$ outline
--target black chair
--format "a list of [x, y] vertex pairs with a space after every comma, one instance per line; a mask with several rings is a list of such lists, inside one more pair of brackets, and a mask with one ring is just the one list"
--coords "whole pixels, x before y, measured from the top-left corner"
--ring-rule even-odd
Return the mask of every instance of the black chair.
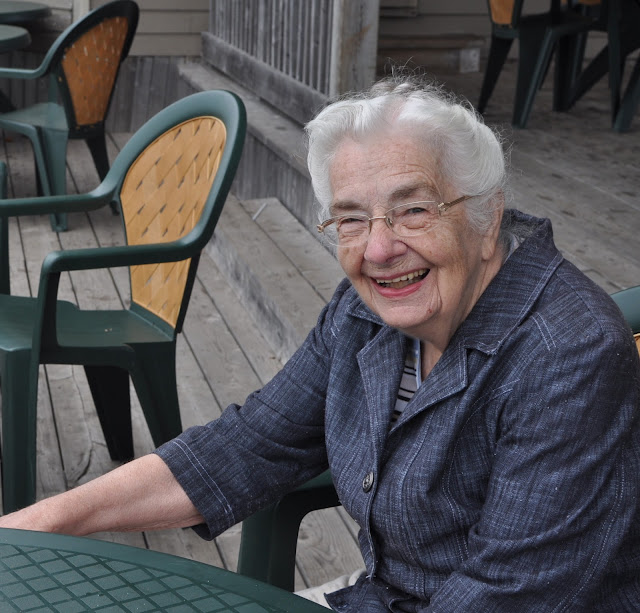
[[571, 42], [571, 37], [590, 29], [593, 19], [590, 15], [585, 15], [566, 6], [560, 6], [559, 1], [554, 2], [550, 11], [542, 14], [522, 15], [523, 0], [488, 0], [489, 12], [492, 23], [491, 43], [488, 61], [477, 107], [479, 112], [483, 113], [491, 96], [514, 40], [519, 39], [519, 54], [517, 80], [512, 122], [515, 127], [525, 128], [537, 93], [543, 82], [553, 54], [557, 49], [554, 91], [554, 109], [562, 108], [569, 93], [571, 78], [571, 55], [575, 49]]
[[576, 46], [573, 84], [570, 95], [562, 110], [568, 110], [588, 91], [608, 73], [611, 102], [611, 119], [614, 129], [621, 132], [629, 130], [631, 121], [640, 100], [640, 60], [638, 60], [628, 82], [624, 96], [622, 92], [622, 85], [625, 61], [630, 54], [640, 47], [640, 0], [603, 0], [600, 6], [583, 7], [584, 11], [596, 16], [589, 31], [607, 32], [607, 44], [583, 70], [582, 63], [588, 31], [576, 38]]

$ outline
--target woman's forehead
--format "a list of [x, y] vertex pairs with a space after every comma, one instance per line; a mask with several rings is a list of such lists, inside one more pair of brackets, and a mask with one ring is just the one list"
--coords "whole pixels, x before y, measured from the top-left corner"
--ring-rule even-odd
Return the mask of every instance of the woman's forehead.
[[426, 148], [417, 145], [414, 139], [404, 136], [395, 135], [389, 138], [371, 136], [364, 140], [345, 139], [338, 147], [330, 168], [330, 177], [334, 206], [344, 201], [358, 203], [361, 199], [368, 202], [375, 198], [383, 203], [395, 203], [417, 195], [424, 197], [440, 193], [443, 187], [437, 161]]

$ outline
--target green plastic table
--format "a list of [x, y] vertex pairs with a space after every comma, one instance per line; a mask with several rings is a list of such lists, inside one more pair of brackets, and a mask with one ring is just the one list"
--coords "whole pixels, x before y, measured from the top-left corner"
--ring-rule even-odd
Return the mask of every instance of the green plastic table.
[[38, 613], [77, 613], [91, 611], [106, 613], [158, 612], [169, 613], [326, 613], [327, 609], [281, 589], [219, 568], [175, 556], [93, 539], [17, 530], [0, 529], [0, 612], [5, 613], [21, 612]]
[[26, 22], [46, 17], [51, 14], [51, 10], [49, 6], [41, 3], [21, 0], [0, 0], [0, 23], [7, 24], [13, 24]]
[[10, 25], [5, 25], [0, 22], [0, 53], [3, 53], [23, 48], [29, 45], [31, 41], [30, 33], [25, 29], [21, 27]]
[[[0, 0], [0, 37], [0, 53], [18, 50], [28, 46], [31, 41], [28, 31], [14, 25], [33, 21], [51, 15], [51, 8], [45, 4], [23, 0]], [[0, 90], [0, 113], [14, 110], [13, 105], [6, 94]]]

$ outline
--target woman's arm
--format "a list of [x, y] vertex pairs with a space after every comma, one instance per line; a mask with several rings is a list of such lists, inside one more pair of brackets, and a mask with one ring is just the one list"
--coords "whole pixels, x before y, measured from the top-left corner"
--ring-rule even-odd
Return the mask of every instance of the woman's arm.
[[26, 508], [0, 518], [0, 527], [25, 529], [76, 535], [85, 535], [102, 531], [138, 531], [192, 526], [203, 522], [203, 519], [162, 459], [153, 453], [125, 464], [102, 476], [71, 490], [36, 503]]

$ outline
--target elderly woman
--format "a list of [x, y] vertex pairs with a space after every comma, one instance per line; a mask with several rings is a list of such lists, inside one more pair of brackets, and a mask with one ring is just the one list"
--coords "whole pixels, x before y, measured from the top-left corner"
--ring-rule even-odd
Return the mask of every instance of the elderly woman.
[[640, 600], [640, 427], [638, 420], [640, 365], [628, 326], [609, 297], [560, 255], [553, 242], [550, 222], [504, 209], [505, 164], [499, 140], [469, 107], [450, 99], [433, 86], [393, 80], [375, 85], [368, 93], [331, 104], [309, 124], [309, 167], [324, 221], [318, 227], [335, 247], [346, 276], [302, 347], [271, 382], [206, 426], [193, 428], [156, 451], [81, 487], [4, 518], [2, 525], [81, 534], [102, 530], [137, 530], [191, 525], [209, 539], [330, 466], [341, 502], [360, 527], [360, 543], [366, 570], [354, 584], [327, 596], [331, 607], [341, 612], [566, 611], [636, 611]]

